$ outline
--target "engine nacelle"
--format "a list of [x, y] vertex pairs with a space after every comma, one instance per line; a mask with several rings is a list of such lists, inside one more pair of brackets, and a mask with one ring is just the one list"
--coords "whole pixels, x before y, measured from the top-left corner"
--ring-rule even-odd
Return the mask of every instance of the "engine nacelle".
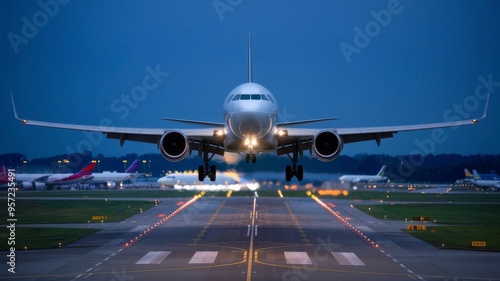
[[21, 187], [26, 190], [34, 190], [38, 189], [43, 188], [45, 187], [45, 183], [41, 182], [34, 182], [24, 181], [21, 183]]
[[320, 131], [314, 136], [311, 150], [314, 156], [319, 160], [325, 162], [333, 161], [340, 153], [343, 148], [343, 144], [342, 139], [337, 133], [332, 131], [323, 130]]
[[162, 136], [158, 145], [161, 153], [163, 157], [169, 161], [173, 162], [177, 162], [182, 160], [188, 155], [189, 149], [189, 143], [188, 139], [186, 135], [180, 131], [169, 131]]

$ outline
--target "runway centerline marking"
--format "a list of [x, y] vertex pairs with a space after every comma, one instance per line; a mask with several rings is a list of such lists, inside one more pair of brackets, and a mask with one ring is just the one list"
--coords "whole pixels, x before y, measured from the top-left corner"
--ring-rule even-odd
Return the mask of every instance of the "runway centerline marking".
[[248, 255], [247, 280], [246, 278], [247, 281], [251, 281], [252, 271], [253, 255], [254, 248], [253, 250], [254, 244], [253, 246], [254, 240], [254, 233], [255, 221], [256, 203], [256, 197], [254, 197], [253, 203], [253, 207], [251, 215], [251, 219], [250, 240]]

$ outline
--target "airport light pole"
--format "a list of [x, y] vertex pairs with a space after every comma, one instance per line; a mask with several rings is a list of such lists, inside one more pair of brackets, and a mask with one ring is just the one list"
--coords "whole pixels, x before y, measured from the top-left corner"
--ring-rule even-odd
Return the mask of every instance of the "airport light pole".
[[57, 163], [58, 161], [58, 168], [60, 174], [61, 172], [61, 166], [62, 160], [58, 160]]
[[146, 174], [146, 166], [147, 160], [142, 160], [144, 172], [145, 176]]
[[128, 161], [126, 160], [121, 161], [124, 163], [124, 172], [126, 172], [126, 165]]
[[24, 168], [24, 174], [26, 174], [26, 168], [28, 161], [27, 160], [23, 160]]

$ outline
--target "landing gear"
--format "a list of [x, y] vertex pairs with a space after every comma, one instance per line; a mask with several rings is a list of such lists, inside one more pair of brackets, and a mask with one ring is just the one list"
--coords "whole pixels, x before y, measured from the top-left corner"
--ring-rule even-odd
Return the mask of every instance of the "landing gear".
[[208, 177], [212, 182], [216, 180], [216, 166], [214, 165], [209, 165], [210, 160], [212, 159], [215, 154], [216, 153], [213, 153], [209, 156], [208, 146], [207, 148], [205, 144], [202, 144], [203, 149], [202, 150], [199, 154], [203, 153], [204, 165], [205, 166], [201, 165], [198, 167], [198, 180], [200, 181], [204, 181], [205, 177]]
[[290, 156], [290, 153], [286, 153], [292, 161], [292, 166], [288, 165], [286, 167], [286, 181], [291, 181], [294, 175], [295, 176], [296, 176], [298, 181], [302, 181], [303, 179], [303, 166], [301, 165], [297, 165], [298, 157], [299, 152], [302, 157], [302, 150], [300, 150], [300, 144], [296, 142], [293, 146], [292, 156]]
[[255, 153], [248, 153], [247, 152], [246, 157], [245, 159], [247, 164], [251, 162], [250, 161], [255, 164], [256, 162], [256, 157]]

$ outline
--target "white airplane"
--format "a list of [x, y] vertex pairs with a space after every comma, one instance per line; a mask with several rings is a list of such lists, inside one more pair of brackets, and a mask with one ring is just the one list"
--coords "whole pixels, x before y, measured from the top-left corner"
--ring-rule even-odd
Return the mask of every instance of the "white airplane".
[[500, 178], [492, 177], [494, 178], [488, 179], [483, 179], [483, 177], [475, 170], [473, 170], [473, 173], [474, 177], [471, 181], [469, 178], [468, 182], [478, 185], [478, 186], [487, 187], [493, 188], [499, 190], [500, 188]]
[[70, 184], [86, 182], [93, 178], [92, 172], [96, 163], [89, 163], [77, 173], [44, 174], [16, 174], [15, 179], [16, 182], [21, 182], [22, 188], [31, 188], [35, 189], [40, 187], [49, 186], [67, 185]]
[[130, 179], [135, 178], [141, 175], [135, 172], [139, 166], [141, 160], [136, 159], [124, 173], [113, 172], [105, 171], [101, 173], [92, 173], [93, 179], [88, 182], [92, 183], [97, 184], [105, 183], [107, 187], [112, 187], [116, 186], [116, 183], [123, 182]]
[[9, 182], [8, 173], [9, 175], [7, 168], [6, 170], [4, 166], [0, 166], [0, 184], [9, 183]]
[[246, 162], [256, 163], [256, 154], [271, 152], [280, 155], [288, 155], [293, 164], [286, 167], [286, 180], [290, 181], [294, 175], [300, 182], [303, 178], [303, 167], [297, 164], [304, 151], [309, 150], [318, 160], [326, 162], [332, 161], [339, 156], [345, 144], [363, 141], [374, 140], [379, 146], [382, 138], [391, 138], [394, 134], [399, 132], [440, 128], [476, 124], [481, 119], [485, 118], [489, 99], [489, 94], [482, 117], [475, 119], [427, 124], [355, 128], [320, 128], [316, 129], [296, 128], [292, 126], [338, 119], [328, 118], [278, 123], [278, 106], [277, 101], [270, 91], [263, 86], [252, 81], [251, 45], [249, 37], [248, 48], [248, 82], [240, 85], [233, 89], [226, 97], [223, 104], [223, 113], [224, 121], [220, 123], [205, 121], [197, 121], [169, 118], [163, 118], [166, 120], [206, 126], [206, 128], [187, 129], [167, 128], [142, 128], [94, 126], [37, 121], [21, 118], [17, 115], [12, 92], [11, 96], [15, 118], [20, 120], [22, 124], [46, 127], [85, 131], [100, 132], [106, 134], [107, 138], [119, 139], [121, 147], [128, 140], [156, 144], [163, 157], [169, 161], [174, 162], [180, 161], [190, 155], [193, 151], [197, 151], [198, 156], [203, 158], [204, 165], [198, 166], [198, 175], [200, 182], [207, 176], [212, 181], [216, 181], [216, 169], [214, 165], [210, 166], [210, 161], [214, 155], [223, 155], [227, 152], [246, 154]]
[[388, 180], [388, 178], [384, 176], [386, 165], [384, 165], [376, 175], [344, 175], [339, 178], [339, 179], [342, 183], [345, 182], [359, 183], [360, 182], [376, 182], [381, 181]]
[[209, 190], [213, 191], [222, 190], [238, 190], [245, 189], [254, 190], [260, 187], [258, 183], [249, 181], [240, 177], [235, 171], [218, 172], [216, 180], [207, 184], [199, 180], [197, 173], [186, 173], [188, 172], [181, 173], [177, 172], [168, 174], [165, 176], [158, 179], [157, 181], [161, 186], [161, 188], [191, 189], [200, 190]]

